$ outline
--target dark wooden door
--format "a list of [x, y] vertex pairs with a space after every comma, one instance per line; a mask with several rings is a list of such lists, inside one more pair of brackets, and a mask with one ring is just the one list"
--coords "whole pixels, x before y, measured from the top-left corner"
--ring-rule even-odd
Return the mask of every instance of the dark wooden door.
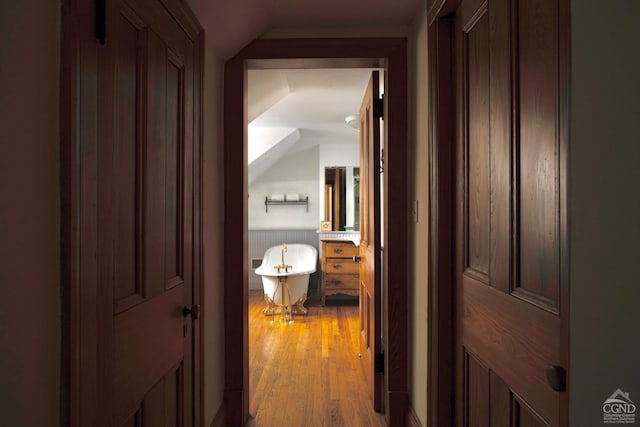
[[567, 401], [563, 383], [565, 377], [567, 304], [561, 269], [566, 260], [561, 249], [563, 232], [563, 153], [561, 123], [559, 5], [557, 0], [464, 0], [456, 11], [454, 26], [456, 85], [457, 149], [457, 219], [456, 260], [458, 387], [458, 426], [557, 426], [563, 424]]
[[193, 44], [159, 0], [107, 1], [107, 43], [99, 49], [98, 122], [98, 311], [98, 320], [99, 418], [107, 426], [180, 426], [193, 424], [192, 317], [183, 315], [183, 307], [191, 308], [193, 293], [192, 243], [193, 175]]
[[375, 357], [382, 354], [381, 327], [381, 299], [380, 276], [381, 268], [380, 199], [380, 119], [374, 110], [374, 103], [379, 100], [379, 72], [373, 71], [361, 105], [360, 114], [360, 240], [359, 252], [360, 256], [359, 285], [361, 335], [360, 340], [360, 355], [365, 375], [369, 384], [375, 410], [382, 411], [382, 390], [383, 378], [381, 369], [376, 369]]

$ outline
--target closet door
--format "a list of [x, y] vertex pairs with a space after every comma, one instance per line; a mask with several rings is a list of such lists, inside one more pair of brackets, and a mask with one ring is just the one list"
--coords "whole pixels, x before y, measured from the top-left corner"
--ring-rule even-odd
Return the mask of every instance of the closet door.
[[99, 49], [98, 236], [98, 350], [100, 419], [104, 426], [178, 426], [193, 425], [192, 318], [184, 309], [192, 309], [193, 283], [192, 259], [193, 153], [193, 44], [159, 0], [115, 1], [107, 1], [106, 44]]
[[456, 288], [458, 380], [458, 426], [559, 426], [567, 410], [566, 385], [566, 335], [562, 332], [567, 323], [566, 281], [561, 273], [567, 262], [562, 249], [564, 234], [564, 153], [561, 123], [560, 58], [561, 32], [568, 30], [560, 25], [560, 0], [464, 0], [456, 11], [454, 23], [457, 133], [456, 264], [455, 270]]

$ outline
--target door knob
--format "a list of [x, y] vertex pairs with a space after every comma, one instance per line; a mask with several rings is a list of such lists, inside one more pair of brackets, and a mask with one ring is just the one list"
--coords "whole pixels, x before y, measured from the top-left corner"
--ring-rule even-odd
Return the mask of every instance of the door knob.
[[192, 319], [195, 320], [199, 318], [200, 310], [200, 304], [196, 304], [189, 308], [185, 306], [182, 311], [183, 317], [191, 316]]
[[546, 368], [546, 377], [548, 382], [552, 389], [558, 392], [566, 392], [566, 371], [563, 367], [551, 365]]

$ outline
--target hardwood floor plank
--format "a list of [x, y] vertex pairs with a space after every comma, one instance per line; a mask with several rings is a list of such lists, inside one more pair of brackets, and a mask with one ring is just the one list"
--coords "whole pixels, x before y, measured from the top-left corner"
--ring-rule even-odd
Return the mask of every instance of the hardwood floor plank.
[[271, 316], [266, 316], [261, 312], [265, 305], [261, 291], [250, 291], [249, 302], [249, 325], [250, 411], [253, 416], [249, 426], [256, 427], [289, 426], [296, 425], [333, 427], [338, 426], [386, 426], [384, 416], [375, 412], [368, 391], [358, 355], [360, 331], [358, 305], [341, 305], [311, 306], [307, 315], [296, 315], [294, 323], [280, 322], [279, 315], [275, 315], [275, 322], [271, 324]]

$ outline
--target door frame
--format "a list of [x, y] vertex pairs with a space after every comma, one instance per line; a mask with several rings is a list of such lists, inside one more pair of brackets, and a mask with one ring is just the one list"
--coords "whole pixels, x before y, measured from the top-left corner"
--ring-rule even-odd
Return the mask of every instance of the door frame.
[[[456, 337], [459, 332], [455, 320], [456, 306], [455, 279], [455, 237], [456, 145], [455, 81], [454, 70], [455, 52], [453, 26], [455, 11], [462, 0], [427, 0], [429, 83], [429, 159], [430, 174], [429, 195], [430, 212], [429, 221], [428, 297], [428, 343], [427, 426], [452, 425], [456, 417], [455, 383], [456, 379], [456, 354], [455, 349]], [[559, 124], [560, 251], [562, 263], [560, 273], [560, 309], [563, 314], [561, 334], [561, 356], [563, 364], [569, 373], [569, 286], [568, 267], [565, 262], [568, 258], [568, 230], [567, 226], [569, 126], [570, 50], [570, 1], [559, 0], [558, 12], [559, 27], [565, 30], [559, 34], [558, 58], [559, 110], [558, 116]], [[560, 412], [561, 425], [568, 425], [568, 391], [563, 395], [564, 403]]]
[[[427, 426], [453, 425], [454, 416], [455, 342], [454, 244], [455, 232], [454, 204], [455, 176], [455, 127], [453, 57], [453, 19], [443, 10], [446, 0], [431, 2], [427, 14], [428, 18], [429, 132], [429, 222], [428, 226], [429, 240], [428, 271], [428, 321], [427, 344], [428, 351], [427, 382]], [[450, 5], [451, 10], [456, 6]]]
[[[97, 386], [102, 374], [98, 369], [101, 344], [95, 333], [100, 327], [98, 314], [97, 209], [98, 73], [100, 45], [96, 38], [94, 3], [80, 0], [68, 0], [61, 9], [60, 93], [60, 206], [61, 220], [60, 231], [61, 247], [60, 268], [61, 290], [61, 369], [60, 424], [75, 427], [99, 424], [100, 391]], [[193, 215], [193, 304], [201, 304], [203, 292], [202, 253], [203, 123], [202, 118], [203, 100], [204, 32], [197, 19], [184, 0], [159, 0], [192, 42], [194, 47], [193, 112]], [[204, 417], [203, 392], [203, 355], [204, 325], [202, 319], [193, 321], [192, 335], [193, 373], [193, 413], [194, 425], [200, 425]]]
[[251, 43], [225, 63], [224, 91], [225, 239], [224, 305], [225, 337], [225, 413], [228, 426], [245, 426], [249, 415], [248, 321], [247, 208], [247, 102], [246, 89], [248, 68], [311, 68], [346, 67], [385, 68], [385, 110], [386, 134], [384, 139], [385, 159], [384, 229], [383, 296], [383, 328], [385, 356], [385, 415], [388, 425], [403, 425], [408, 406], [407, 363], [407, 226], [408, 205], [406, 185], [407, 143], [408, 130], [407, 109], [407, 38], [329, 38], [325, 39], [259, 39]]

